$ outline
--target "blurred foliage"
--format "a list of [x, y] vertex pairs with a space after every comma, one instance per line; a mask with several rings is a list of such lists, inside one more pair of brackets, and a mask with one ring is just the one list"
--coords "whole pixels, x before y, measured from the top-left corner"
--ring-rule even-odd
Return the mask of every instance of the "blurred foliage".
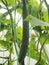
[[[30, 39], [28, 47], [27, 56], [28, 56], [38, 61], [40, 53], [41, 52], [37, 51], [37, 45], [36, 38], [39, 38], [40, 35], [40, 39], [39, 42], [43, 44], [43, 43], [45, 40], [46, 37], [47, 39], [45, 44], [49, 44], [49, 27], [46, 26], [49, 26], [48, 22], [49, 24], [48, 19], [48, 14], [47, 9], [44, 8], [42, 4], [42, 8], [43, 9], [39, 10], [40, 6], [39, 8], [40, 4], [38, 4], [37, 0], [31, 0], [27, 1], [29, 0], [26, 1], [29, 15], [27, 16], [25, 20], [30, 22], [31, 26], [32, 29], [39, 33], [39, 36], [35, 36], [31, 34], [31, 41]], [[7, 30], [6, 34], [3, 36], [7, 39], [6, 40], [2, 40], [1, 38], [3, 37], [1, 35], [0, 41], [0, 47], [2, 47], [8, 49], [9, 52], [10, 48], [10, 42], [14, 43], [12, 41], [12, 33], [11, 20], [6, 18], [7, 17], [5, 17], [1, 19], [0, 22], [0, 33], [2, 31], [3, 33], [3, 30]], [[22, 41], [23, 31], [21, 26], [17, 26], [16, 24], [16, 27], [14, 23], [15, 29], [14, 27], [14, 31], [15, 35], [14, 33], [14, 39], [18, 45], [20, 49]], [[19, 5], [18, 6], [16, 9], [17, 12], [21, 14], [22, 14], [22, 5], [23, 7], [22, 2], [21, 0], [16, 0], [16, 3], [15, 0], [7, 0], [8, 6], [8, 7], [15, 6]], [[37, 64], [40, 65], [47, 65], [46, 62], [46, 58], [44, 54], [46, 53], [42, 52], [41, 61]], [[3, 14], [0, 13], [0, 18]], [[6, 2], [6, 0], [2, 0], [5, 2]], [[0, 0], [1, 3], [3, 1], [1, 0]], [[14, 51], [13, 49], [12, 53]], [[1, 10], [1, 6], [0, 8]], [[34, 29], [33, 27], [34, 25]], [[15, 4], [16, 4], [17, 5], [15, 5]], [[9, 14], [9, 13], [8, 12], [8, 14]], [[42, 26], [43, 25], [45, 26]], [[29, 29], [29, 31], [30, 31], [30, 30]], [[35, 32], [35, 34], [36, 34], [36, 33]], [[33, 36], [35, 37], [32, 37]], [[25, 51], [25, 50], [24, 49], [24, 51]], [[11, 65], [12, 65], [12, 64], [11, 63]]]

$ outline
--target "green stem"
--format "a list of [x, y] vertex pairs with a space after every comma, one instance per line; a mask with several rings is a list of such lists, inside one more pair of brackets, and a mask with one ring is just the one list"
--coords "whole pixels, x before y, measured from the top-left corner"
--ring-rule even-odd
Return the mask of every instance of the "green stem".
[[39, 59], [37, 63], [34, 65], [38, 65], [38, 64], [41, 60], [41, 58], [42, 50], [47, 39], [48, 38], [46, 38], [42, 45], [41, 49], [40, 50], [40, 54]]
[[[29, 22], [24, 21], [24, 20], [28, 15], [28, 13], [26, 5], [26, 0], [22, 0], [23, 6], [23, 35], [22, 44], [20, 50], [19, 56], [18, 60], [21, 65], [24, 65], [24, 58], [25, 58], [28, 47], [29, 41]], [[23, 54], [23, 55], [22, 56], [22, 54]]]

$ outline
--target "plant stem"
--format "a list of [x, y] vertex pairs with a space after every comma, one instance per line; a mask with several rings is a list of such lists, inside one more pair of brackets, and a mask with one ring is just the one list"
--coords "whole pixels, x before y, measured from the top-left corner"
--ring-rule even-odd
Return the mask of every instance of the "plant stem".
[[46, 42], [47, 38], [46, 38], [42, 45], [41, 49], [40, 50], [40, 54], [39, 59], [37, 63], [34, 65], [38, 65], [38, 64], [41, 60], [42, 48], [43, 50], [44, 45]]
[[[23, 6], [23, 35], [22, 44], [20, 50], [19, 56], [18, 60], [21, 65], [24, 65], [24, 58], [25, 58], [28, 47], [29, 41], [29, 22], [24, 21], [24, 20], [28, 15], [28, 13], [26, 5], [26, 0], [22, 0]], [[22, 56], [22, 54], [23, 54], [23, 55]]]

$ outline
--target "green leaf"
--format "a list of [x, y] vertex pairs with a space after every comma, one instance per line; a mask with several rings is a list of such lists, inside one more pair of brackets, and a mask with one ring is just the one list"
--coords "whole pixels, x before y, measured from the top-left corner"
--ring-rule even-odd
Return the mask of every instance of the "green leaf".
[[21, 27], [17, 27], [16, 32], [16, 33], [15, 37], [19, 47], [20, 47], [22, 40], [22, 28]]
[[41, 20], [37, 19], [37, 18], [30, 15], [28, 15], [25, 20], [28, 22], [29, 21], [32, 27], [39, 26], [49, 26], [49, 24]]
[[[29, 0], [28, 3], [28, 8], [29, 14], [30, 14], [37, 17], [38, 5], [38, 1], [36, 0]], [[32, 6], [32, 4], [33, 4], [33, 5]]]
[[21, 8], [17, 8], [17, 12], [21, 14], [22, 14], [22, 9]]
[[0, 22], [0, 31], [7, 30], [9, 29], [9, 25], [4, 25], [4, 24]]
[[[31, 39], [31, 40], [28, 47], [29, 48], [27, 53], [27, 57], [28, 56], [38, 61], [40, 54], [39, 50], [38, 52], [37, 49], [37, 45], [35, 39]], [[46, 58], [44, 52], [42, 52], [41, 57], [41, 59], [46, 60]]]
[[2, 23], [6, 25], [10, 24], [11, 20], [10, 22], [10, 19], [3, 18], [1, 21]]
[[19, 27], [17, 29], [17, 37], [21, 42], [22, 38], [22, 29], [23, 28]]
[[44, 33], [43, 33], [40, 38], [40, 43], [42, 43], [42, 45], [46, 38], [48, 39], [46, 41], [45, 44], [49, 44], [49, 34], [47, 33], [48, 34]]
[[[12, 44], [8, 41], [0, 40], [0, 47], [3, 47], [1, 48], [6, 49], [10, 52], [10, 44]], [[11, 52], [14, 53], [14, 51], [13, 46]]]
[[[15, 4], [16, 2], [16, 5], [18, 1], [15, 2], [15, 0], [7, 0], [8, 5], [9, 6], [14, 6]], [[7, 1], [5, 0], [3, 0], [5, 2]], [[3, 1], [1, 0], [1, 2]]]
[[7, 0], [9, 6], [10, 5], [15, 5], [15, 0]]
[[39, 58], [39, 56], [36, 50], [36, 44], [35, 39], [33, 39], [30, 41], [29, 48], [27, 53], [27, 57], [28, 56], [36, 60], [40, 59]]
[[43, 16], [45, 21], [48, 22], [48, 14], [47, 10], [43, 12], [44, 16]]
[[6, 35], [5, 36], [7, 41], [11, 41], [12, 37], [11, 31], [7, 31]]
[[10, 43], [8, 41], [0, 40], [0, 46], [4, 48], [9, 49], [10, 45]]
[[47, 34], [43, 33], [40, 38], [40, 43], [43, 43], [44, 42], [46, 38], [46, 35]]

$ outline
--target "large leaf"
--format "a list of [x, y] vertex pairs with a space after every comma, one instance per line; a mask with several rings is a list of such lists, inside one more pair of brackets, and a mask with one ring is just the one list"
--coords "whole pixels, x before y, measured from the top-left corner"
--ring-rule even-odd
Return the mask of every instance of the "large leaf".
[[29, 21], [32, 27], [39, 26], [49, 26], [49, 24], [41, 20], [37, 19], [37, 18], [30, 15], [28, 15], [25, 20], [28, 22]]

